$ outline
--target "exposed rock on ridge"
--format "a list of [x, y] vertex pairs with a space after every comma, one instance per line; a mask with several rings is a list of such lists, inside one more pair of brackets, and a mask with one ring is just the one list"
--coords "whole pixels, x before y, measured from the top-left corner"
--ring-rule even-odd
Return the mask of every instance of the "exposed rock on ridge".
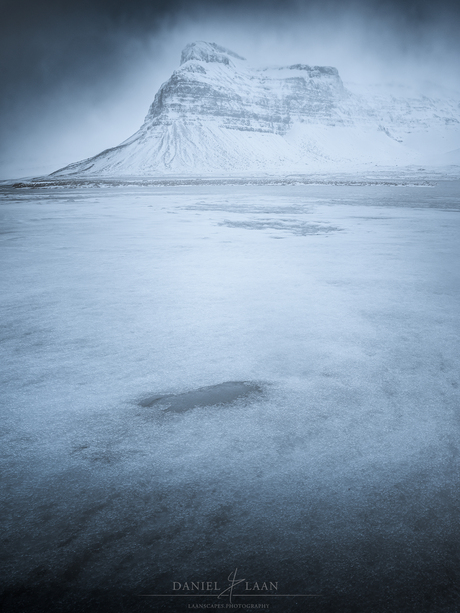
[[[414, 99], [355, 95], [345, 88], [336, 68], [297, 64], [287, 67], [251, 68], [244, 58], [214, 43], [198, 42], [187, 45], [182, 52], [180, 68], [160, 88], [139, 131], [119, 146], [105, 151], [94, 157], [68, 166], [52, 174], [59, 177], [74, 174], [109, 176], [248, 171], [277, 171], [286, 172], [341, 168], [358, 164], [387, 164], [416, 162], [421, 158], [424, 139], [429, 141], [432, 130], [459, 136], [460, 110], [455, 101], [432, 100], [425, 97]], [[419, 131], [418, 148], [410, 147], [413, 130]]]
[[233, 58], [244, 61], [246, 59], [229, 50], [214, 43], [200, 42], [187, 44], [182, 52], [181, 57], [181, 65], [190, 60], [195, 60], [209, 62], [220, 62], [227, 65], [230, 63], [230, 58]]

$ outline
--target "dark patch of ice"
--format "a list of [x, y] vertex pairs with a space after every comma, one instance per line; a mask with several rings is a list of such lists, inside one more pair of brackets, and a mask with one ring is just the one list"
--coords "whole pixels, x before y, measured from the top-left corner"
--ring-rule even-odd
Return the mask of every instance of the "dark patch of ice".
[[139, 404], [144, 407], [161, 406], [164, 412], [182, 413], [187, 411], [196, 407], [205, 407], [230, 404], [239, 399], [255, 394], [261, 394], [263, 390], [261, 385], [253, 382], [243, 381], [230, 381], [193, 390], [184, 393], [176, 394], [168, 394], [164, 395], [158, 394], [147, 397], [141, 400]]
[[296, 219], [280, 219], [269, 218], [265, 219], [258, 219], [242, 221], [237, 221], [225, 220], [217, 225], [235, 228], [240, 228], [254, 230], [281, 230], [299, 236], [314, 235], [340, 231], [341, 228], [320, 223], [310, 223]]

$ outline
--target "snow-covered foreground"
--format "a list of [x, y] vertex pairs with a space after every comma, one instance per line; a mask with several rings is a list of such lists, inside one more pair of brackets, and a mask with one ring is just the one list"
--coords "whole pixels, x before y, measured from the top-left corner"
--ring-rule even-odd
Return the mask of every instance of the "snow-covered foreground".
[[[228, 605], [230, 600], [210, 592], [182, 590], [185, 582], [214, 582], [222, 592], [234, 570], [249, 583], [237, 586], [232, 603], [242, 607], [265, 604], [272, 612], [323, 611], [453, 611], [460, 607], [459, 391], [460, 289], [460, 181], [445, 181], [432, 186], [206, 186], [25, 189], [1, 188], [1, 230], [2, 498], [5, 611], [186, 611], [194, 605]], [[248, 382], [249, 394], [239, 395], [242, 383], [225, 387], [227, 403], [199, 406], [187, 400], [222, 393], [196, 390], [226, 382]], [[251, 590], [255, 583], [277, 583], [270, 593]], [[170, 406], [154, 398], [166, 394]]]

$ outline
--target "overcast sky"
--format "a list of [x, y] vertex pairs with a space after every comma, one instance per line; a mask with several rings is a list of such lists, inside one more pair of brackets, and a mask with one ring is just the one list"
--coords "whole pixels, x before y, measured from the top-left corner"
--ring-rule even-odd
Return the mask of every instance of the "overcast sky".
[[229, 47], [256, 65], [300, 63], [335, 65], [345, 81], [399, 81], [428, 91], [460, 89], [460, 1], [323, 0], [319, 1], [289, 0], [216, 0], [199, 2], [178, 0], [151, 1], [147, 0], [0, 0], [1, 11], [0, 26], [1, 87], [0, 116], [0, 179], [46, 173], [120, 143], [138, 129], [158, 88], [178, 65], [181, 50], [189, 41], [206, 40]]

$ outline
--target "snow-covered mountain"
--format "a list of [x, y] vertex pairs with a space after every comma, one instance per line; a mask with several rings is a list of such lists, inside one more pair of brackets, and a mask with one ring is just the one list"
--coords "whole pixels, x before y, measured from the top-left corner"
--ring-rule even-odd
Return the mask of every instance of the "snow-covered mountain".
[[460, 98], [416, 96], [405, 93], [396, 94], [369, 88], [360, 91], [344, 85], [336, 68], [298, 64], [284, 67], [253, 68], [239, 55], [214, 43], [196, 42], [186, 46], [182, 53], [180, 68], [160, 88], [140, 129], [126, 141], [93, 157], [70, 165], [54, 173], [55, 178], [73, 175], [100, 176], [253, 172], [302, 172], [429, 163], [446, 163], [446, 154], [459, 148], [460, 140]]

